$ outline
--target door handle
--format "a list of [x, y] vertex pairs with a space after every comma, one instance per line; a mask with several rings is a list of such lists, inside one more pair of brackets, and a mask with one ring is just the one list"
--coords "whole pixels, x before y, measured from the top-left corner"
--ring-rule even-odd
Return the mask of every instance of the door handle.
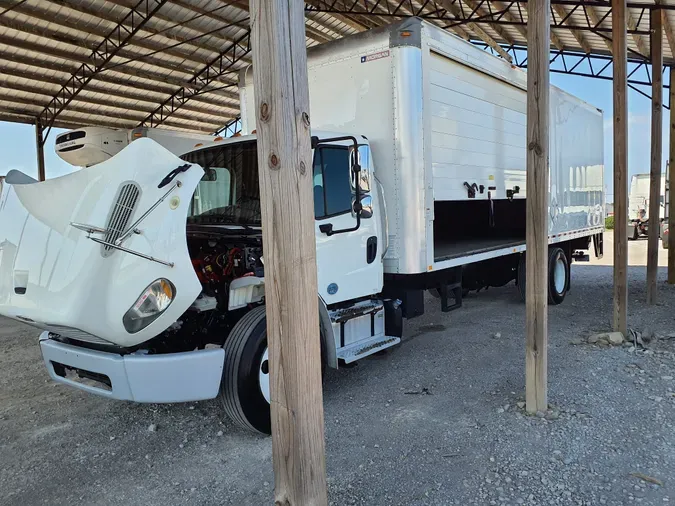
[[370, 236], [367, 241], [367, 263], [370, 264], [374, 262], [377, 255], [377, 236]]

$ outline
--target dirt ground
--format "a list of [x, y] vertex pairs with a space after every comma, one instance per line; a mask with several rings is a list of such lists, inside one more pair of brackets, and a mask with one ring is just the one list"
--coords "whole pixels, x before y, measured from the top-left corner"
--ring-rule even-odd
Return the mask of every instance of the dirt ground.
[[[645, 267], [630, 266], [630, 328], [658, 336], [642, 348], [571, 344], [594, 333], [609, 330], [612, 304], [612, 269], [606, 260], [573, 266], [572, 291], [562, 305], [549, 308], [549, 393], [553, 411], [547, 418], [526, 416], [518, 404], [524, 396], [524, 307], [513, 284], [466, 297], [462, 309], [443, 315], [435, 299], [427, 298], [427, 314], [406, 323], [404, 343], [387, 354], [366, 359], [355, 368], [328, 372], [324, 388], [328, 480], [331, 504], [396, 505], [528, 504], [532, 505], [675, 504], [675, 339], [667, 336], [675, 331], [675, 287], [665, 285], [665, 268], [660, 270], [658, 306], [645, 307]], [[113, 402], [51, 383], [43, 366], [34, 329], [0, 318], [0, 505], [259, 505], [272, 504], [271, 440], [238, 429], [222, 418], [217, 401], [165, 406]], [[644, 263], [646, 240], [630, 244], [632, 265]]]

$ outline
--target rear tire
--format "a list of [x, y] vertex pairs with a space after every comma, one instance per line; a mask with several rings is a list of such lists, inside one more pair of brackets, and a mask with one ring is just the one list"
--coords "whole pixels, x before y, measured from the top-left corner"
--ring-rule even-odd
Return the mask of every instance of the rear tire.
[[[264, 388], [261, 384], [261, 375], [266, 370], [269, 376], [269, 366], [265, 367], [263, 359], [266, 355], [267, 345], [265, 306], [260, 306], [253, 309], [235, 324], [223, 347], [225, 352], [224, 368], [219, 397], [225, 412], [231, 420], [241, 427], [266, 434], [271, 434], [270, 404], [263, 394]], [[269, 390], [269, 378], [267, 388]]]
[[[548, 268], [548, 302], [552, 305], [557, 305], [562, 303], [565, 298], [569, 288], [570, 272], [569, 261], [561, 248], [557, 247], [549, 247]], [[517, 271], [517, 285], [520, 297], [524, 303], [526, 299], [526, 253], [520, 255]]]
[[558, 247], [551, 247], [549, 251], [548, 269], [549, 275], [549, 283], [548, 300], [549, 304], [554, 305], [561, 304], [564, 300], [568, 290], [568, 282], [570, 275], [570, 271], [569, 262], [563, 250]]

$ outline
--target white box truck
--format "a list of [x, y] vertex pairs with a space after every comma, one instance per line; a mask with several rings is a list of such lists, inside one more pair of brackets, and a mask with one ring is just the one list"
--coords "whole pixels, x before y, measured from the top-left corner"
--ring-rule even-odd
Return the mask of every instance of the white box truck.
[[[0, 313], [42, 329], [39, 341], [49, 374], [56, 381], [108, 397], [143, 402], [178, 402], [220, 397], [225, 412], [240, 425], [264, 432], [270, 431], [268, 360], [265, 317], [265, 272], [261, 227], [257, 154], [250, 69], [241, 75], [242, 119], [248, 135], [210, 143], [178, 158], [149, 139], [138, 139], [115, 156], [86, 170], [40, 183], [26, 184], [18, 174], [9, 173], [0, 204]], [[526, 74], [454, 36], [415, 18], [321, 46], [308, 51], [312, 125], [313, 175], [322, 360], [329, 368], [351, 363], [401, 342], [404, 320], [424, 313], [424, 291], [434, 292], [444, 310], [458, 308], [466, 292], [516, 281], [521, 293], [525, 282], [526, 122]], [[550, 303], [561, 304], [569, 288], [571, 260], [584, 258], [592, 243], [597, 254], [602, 254], [603, 212], [603, 120], [600, 111], [552, 87], [549, 232]]]

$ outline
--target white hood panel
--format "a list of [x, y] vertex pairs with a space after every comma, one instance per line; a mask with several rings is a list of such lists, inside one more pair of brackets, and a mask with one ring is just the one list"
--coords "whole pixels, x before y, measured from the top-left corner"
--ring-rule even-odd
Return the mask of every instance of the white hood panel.
[[[192, 195], [203, 174], [201, 167], [193, 165], [176, 176], [171, 183], [160, 189], [158, 185], [167, 174], [186, 163], [150, 139], [138, 139], [112, 158], [98, 165], [58, 178], [31, 184], [5, 184], [0, 197], [0, 314], [19, 319], [42, 328], [66, 327], [84, 332], [121, 346], [133, 346], [148, 340], [165, 330], [185, 312], [201, 291], [201, 286], [193, 270], [186, 243], [186, 220]], [[160, 260], [173, 263], [172, 267], [119, 250], [104, 251], [103, 246], [87, 237], [87, 233], [70, 225], [75, 222], [105, 229], [121, 185], [134, 181], [140, 189], [140, 196], [128, 224], [132, 224], [166, 194], [176, 181], [182, 182], [137, 227], [142, 233], [132, 235], [122, 243], [123, 247]], [[169, 279], [176, 288], [176, 296], [166, 311], [149, 326], [135, 334], [128, 334], [121, 319], [149, 284], [160, 278]], [[102, 240], [103, 234], [91, 234]]]

